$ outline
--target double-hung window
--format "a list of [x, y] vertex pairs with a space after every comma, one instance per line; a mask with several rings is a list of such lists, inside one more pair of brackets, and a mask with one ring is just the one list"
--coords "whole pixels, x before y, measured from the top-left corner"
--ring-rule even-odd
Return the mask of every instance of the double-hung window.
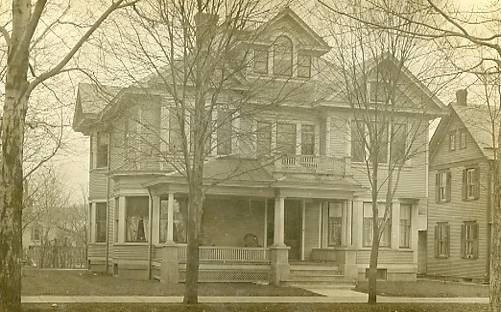
[[304, 155], [313, 155], [315, 151], [315, 134], [314, 127], [313, 125], [309, 125], [303, 124], [301, 127], [301, 154]]
[[366, 146], [365, 141], [366, 143], [365, 136], [366, 131], [365, 124], [361, 121], [351, 121], [351, 154], [353, 162], [361, 162], [365, 161], [366, 157]]
[[297, 68], [297, 76], [301, 78], [310, 78], [311, 76], [311, 56], [306, 54], [299, 53], [298, 55]]
[[144, 242], [148, 241], [149, 225], [149, 197], [145, 196], [139, 196], [135, 197], [126, 197], [126, 230], [126, 242]]
[[341, 238], [342, 232], [343, 202], [329, 202], [328, 205], [328, 246], [341, 246], [342, 242]]
[[292, 77], [293, 59], [292, 40], [285, 36], [279, 36], [276, 40], [273, 46], [273, 73], [276, 75], [288, 77]]
[[436, 174], [436, 202], [441, 203], [450, 201], [451, 193], [451, 175], [450, 171], [446, 170], [442, 171], [441, 171]]
[[289, 123], [277, 123], [277, 127], [276, 142], [278, 152], [282, 154], [282, 155], [286, 155], [290, 156], [296, 154], [296, 125]]
[[107, 211], [107, 204], [104, 202], [99, 202], [95, 204], [95, 227], [96, 225], [95, 234], [95, 242], [106, 242], [106, 233]]
[[463, 170], [463, 200], [474, 200], [479, 198], [479, 191], [480, 187], [479, 178], [479, 168], [468, 168]]
[[479, 229], [477, 221], [467, 221], [462, 224], [461, 233], [461, 254], [463, 258], [468, 259], [473, 259], [478, 258], [478, 245]]
[[108, 166], [108, 134], [106, 133], [98, 132], [96, 138], [97, 143], [96, 158], [96, 168], [103, 168]]
[[263, 122], [259, 121], [257, 124], [257, 137], [256, 154], [259, 156], [263, 156], [270, 155], [271, 153], [271, 148], [272, 130], [271, 123], [269, 122]]
[[254, 72], [260, 74], [267, 74], [268, 72], [268, 49], [266, 48], [254, 48], [253, 69]]
[[449, 257], [450, 253], [450, 228], [448, 222], [439, 222], [435, 227], [435, 257], [440, 258], [445, 258]]
[[[386, 205], [383, 203], [378, 203], [378, 216], [377, 220], [379, 229], [380, 243], [380, 247], [391, 247], [391, 207], [386, 212]], [[373, 208], [371, 202], [364, 202], [363, 207], [363, 247], [371, 247], [373, 240]]]
[[400, 247], [403, 248], [408, 248], [410, 247], [411, 225], [411, 205], [407, 204], [401, 204], [400, 207]]
[[459, 149], [466, 149], [467, 147], [467, 132], [465, 128], [459, 130]]
[[233, 115], [229, 109], [219, 108], [217, 111], [217, 132], [216, 130], [217, 138], [217, 155], [230, 155], [232, 152], [232, 140], [233, 124], [232, 126]]
[[449, 132], [449, 151], [455, 151], [456, 149], [456, 130]]

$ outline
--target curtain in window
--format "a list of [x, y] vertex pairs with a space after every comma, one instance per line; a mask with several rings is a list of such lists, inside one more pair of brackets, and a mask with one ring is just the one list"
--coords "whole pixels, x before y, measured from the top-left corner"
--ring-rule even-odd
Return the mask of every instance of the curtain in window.
[[[379, 230], [381, 238], [380, 241], [380, 247], [387, 247], [391, 246], [391, 211], [387, 212], [388, 219], [386, 220], [386, 224], [383, 224], [385, 213], [385, 203], [378, 203], [378, 223], [380, 227]], [[372, 203], [366, 201], [363, 205], [363, 246], [371, 246], [373, 239], [373, 224]]]
[[133, 242], [143, 242], [148, 241], [149, 225], [148, 207], [149, 207], [149, 197], [127, 197], [126, 200], [126, 241]]
[[329, 203], [328, 210], [328, 246], [341, 246], [342, 244], [341, 238], [342, 232], [342, 218], [343, 216], [342, 203]]

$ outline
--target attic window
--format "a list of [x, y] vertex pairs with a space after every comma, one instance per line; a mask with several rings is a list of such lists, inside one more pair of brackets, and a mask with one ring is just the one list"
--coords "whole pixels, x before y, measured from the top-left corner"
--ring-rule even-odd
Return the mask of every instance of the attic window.
[[254, 51], [253, 67], [253, 71], [256, 73], [263, 74], [267, 74], [268, 72], [268, 50], [264, 48], [255, 48]]
[[302, 54], [298, 54], [297, 69], [297, 76], [301, 78], [310, 78], [311, 76], [311, 57], [310, 55]]
[[461, 129], [459, 132], [459, 149], [466, 149], [467, 145], [467, 134], [466, 129]]
[[292, 42], [288, 37], [284, 36], [279, 36], [276, 40], [274, 44], [273, 51], [273, 74], [288, 77], [292, 76], [293, 59]]
[[373, 103], [377, 102], [380, 103], [384, 101], [384, 88], [381, 84], [376, 81], [370, 81], [367, 86], [368, 88], [369, 98], [369, 102]]

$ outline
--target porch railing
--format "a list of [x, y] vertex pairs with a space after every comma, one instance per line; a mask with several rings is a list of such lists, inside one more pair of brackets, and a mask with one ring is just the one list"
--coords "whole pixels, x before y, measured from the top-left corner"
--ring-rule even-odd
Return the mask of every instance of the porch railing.
[[[269, 254], [268, 249], [259, 247], [238, 247], [216, 246], [201, 246], [199, 249], [199, 260], [204, 262], [219, 262], [254, 263], [264, 263], [269, 262]], [[181, 261], [186, 261], [186, 245], [178, 245], [178, 259]]]
[[277, 169], [287, 171], [310, 172], [323, 173], [327, 173], [343, 175], [345, 174], [345, 166], [346, 166], [344, 158], [339, 158], [326, 156], [308, 155], [291, 155], [289, 156], [284, 156], [279, 159], [277, 163]]

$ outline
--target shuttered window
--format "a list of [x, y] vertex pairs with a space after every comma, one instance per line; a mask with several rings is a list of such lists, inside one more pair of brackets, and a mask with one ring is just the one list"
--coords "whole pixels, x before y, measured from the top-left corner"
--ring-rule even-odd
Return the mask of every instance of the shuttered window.
[[478, 258], [478, 251], [479, 231], [479, 227], [477, 221], [468, 221], [461, 225], [461, 254], [462, 258], [469, 259], [474, 259]]
[[446, 222], [439, 222], [435, 227], [434, 243], [435, 251], [435, 257], [440, 258], [448, 258], [450, 254], [450, 225]]
[[462, 190], [463, 200], [474, 200], [479, 198], [480, 185], [479, 180], [479, 168], [467, 168], [463, 170], [463, 186]]
[[441, 171], [436, 174], [436, 189], [435, 187], [436, 193], [436, 202], [438, 203], [449, 202], [451, 199], [451, 175], [450, 171], [446, 170], [448, 171]]

